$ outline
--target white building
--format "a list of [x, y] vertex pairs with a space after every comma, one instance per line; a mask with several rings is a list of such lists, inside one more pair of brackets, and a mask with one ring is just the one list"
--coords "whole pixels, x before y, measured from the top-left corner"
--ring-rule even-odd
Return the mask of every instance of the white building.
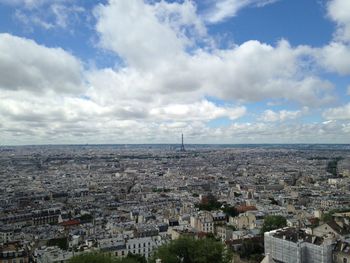
[[70, 252], [68, 251], [62, 250], [58, 247], [54, 246], [55, 247], [44, 247], [43, 249], [39, 249], [35, 251], [34, 255], [36, 259], [36, 262], [41, 263], [63, 263], [67, 262], [75, 255], [74, 252]]
[[13, 240], [14, 233], [12, 229], [10, 228], [6, 228], [4, 227], [0, 229], [0, 243], [5, 243], [9, 242]]
[[152, 236], [150, 237], [131, 238], [127, 239], [115, 238], [104, 239], [99, 241], [99, 249], [105, 253], [109, 253], [118, 257], [126, 257], [129, 253], [141, 255], [147, 258], [151, 256], [154, 250], [167, 242], [167, 239], [161, 236]]
[[299, 230], [295, 228], [285, 228], [264, 233], [265, 255], [269, 263], [279, 262], [280, 263], [331, 263], [332, 259], [333, 239], [326, 239], [307, 234], [303, 230]]

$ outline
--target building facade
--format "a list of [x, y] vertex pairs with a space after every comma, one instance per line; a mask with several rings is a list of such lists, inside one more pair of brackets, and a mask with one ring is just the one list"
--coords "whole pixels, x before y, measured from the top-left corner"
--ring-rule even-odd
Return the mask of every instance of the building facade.
[[333, 243], [331, 239], [330, 240], [307, 234], [302, 230], [295, 228], [286, 228], [267, 232], [264, 235], [265, 255], [269, 258], [268, 262], [273, 263], [273, 262], [286, 263], [332, 263], [332, 257]]

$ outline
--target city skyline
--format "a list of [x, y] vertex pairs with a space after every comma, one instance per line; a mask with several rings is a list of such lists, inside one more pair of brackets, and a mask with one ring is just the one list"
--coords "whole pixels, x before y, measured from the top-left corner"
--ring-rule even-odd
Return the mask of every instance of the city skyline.
[[182, 132], [188, 144], [321, 143], [349, 143], [350, 125], [350, 2], [346, 0], [303, 1], [271, 0], [168, 1], [118, 0], [104, 1], [60, 0], [0, 0], [1, 25], [0, 32], [0, 145], [45, 144], [121, 144], [153, 143], [180, 144]]

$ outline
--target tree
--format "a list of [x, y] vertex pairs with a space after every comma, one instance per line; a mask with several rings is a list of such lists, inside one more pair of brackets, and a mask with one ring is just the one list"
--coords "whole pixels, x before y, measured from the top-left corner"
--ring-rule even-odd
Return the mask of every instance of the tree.
[[[124, 260], [130, 259], [131, 260], [130, 263], [133, 262], [143, 263], [147, 263], [147, 261], [145, 257], [141, 255], [137, 254], [132, 254], [130, 252]], [[129, 263], [129, 261], [125, 261], [125, 262], [123, 261], [122, 263]]]
[[235, 217], [239, 215], [239, 213], [237, 209], [233, 206], [226, 206], [222, 209], [224, 213], [228, 216]]
[[201, 203], [200, 203], [195, 206], [201, 210], [210, 211], [219, 209], [222, 205], [222, 203], [218, 202], [217, 198], [214, 195], [210, 194], [207, 196], [203, 197]]
[[165, 263], [205, 263], [209, 262], [222, 263], [226, 263], [231, 262], [232, 256], [230, 252], [227, 252], [224, 246], [221, 242], [208, 238], [200, 239], [196, 239], [188, 237], [182, 237], [182, 238], [175, 240], [168, 244], [164, 245], [159, 248], [149, 262], [154, 263], [156, 259], [160, 258]]
[[62, 238], [53, 239], [49, 240], [47, 244], [49, 246], [57, 246], [62, 249], [65, 250], [69, 249], [68, 248], [68, 241], [66, 237]]
[[333, 217], [333, 214], [330, 212], [326, 213], [324, 213], [321, 218], [322, 221], [327, 223], [328, 222], [332, 221]]
[[93, 220], [93, 216], [90, 214], [83, 214], [85, 215], [81, 215], [79, 219], [80, 219], [80, 221], [85, 223], [92, 222]]
[[250, 259], [255, 260], [258, 262], [260, 262], [263, 258], [262, 254], [264, 253], [264, 246], [263, 242], [259, 241], [260, 240], [247, 239], [243, 241], [242, 246], [239, 252], [238, 253], [240, 256], [240, 258]]
[[287, 224], [286, 218], [282, 217], [284, 216], [276, 215], [270, 215], [265, 217], [262, 229], [261, 228], [261, 232], [262, 234], [269, 231], [285, 227]]

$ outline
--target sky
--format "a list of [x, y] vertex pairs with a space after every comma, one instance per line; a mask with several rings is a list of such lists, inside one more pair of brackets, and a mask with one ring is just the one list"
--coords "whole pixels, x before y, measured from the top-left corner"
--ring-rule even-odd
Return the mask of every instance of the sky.
[[261, 143], [350, 143], [350, 0], [134, 0], [0, 0], [0, 145], [73, 144], [179, 143], [183, 132], [186, 143], [219, 143], [232, 144]]

